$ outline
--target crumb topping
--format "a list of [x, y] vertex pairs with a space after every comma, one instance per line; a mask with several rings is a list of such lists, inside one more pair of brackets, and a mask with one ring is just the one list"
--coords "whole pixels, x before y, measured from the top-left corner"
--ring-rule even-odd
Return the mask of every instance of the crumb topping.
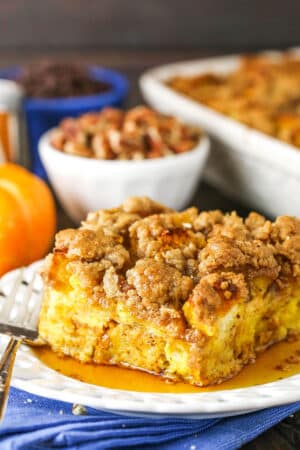
[[233, 272], [221, 272], [219, 273], [211, 273], [201, 278], [199, 283], [197, 284], [188, 301], [192, 307], [193, 313], [196, 320], [209, 325], [213, 322], [215, 317], [223, 314], [228, 310], [230, 305], [238, 298], [242, 301], [247, 301], [249, 294], [245, 278], [242, 274], [237, 274]]
[[188, 76], [178, 75], [167, 81], [168, 85], [175, 90], [215, 110], [262, 132], [275, 137], [300, 149], [300, 59], [298, 55], [287, 52], [280, 57], [273, 58], [268, 56], [247, 56], [242, 59], [238, 68], [227, 74], [213, 73], [205, 73]]
[[244, 220], [235, 213], [223, 214], [219, 211], [199, 212], [194, 207], [182, 212], [173, 211], [147, 198], [132, 198], [126, 200], [120, 207], [89, 214], [86, 220], [78, 230], [65, 230], [58, 233], [53, 254], [48, 257], [43, 273], [46, 284], [51, 282], [51, 274], [55, 269], [55, 257], [66, 257], [70, 274], [75, 274], [84, 288], [88, 288], [92, 301], [114, 301], [116, 296], [132, 307], [138, 317], [150, 317], [160, 324], [167, 324], [171, 332], [193, 334], [193, 325], [185, 311], [185, 304], [191, 305], [195, 317], [204, 322], [211, 324], [224, 314], [233, 303], [248, 301], [253, 282], [259, 278], [267, 279], [267, 284], [279, 290], [285, 285], [287, 279], [297, 279], [300, 275], [300, 220], [294, 217], [281, 216], [273, 223], [256, 213], [252, 213]]
[[128, 270], [126, 275], [129, 285], [136, 289], [136, 291], [142, 302], [146, 305], [153, 303], [164, 304], [168, 304], [175, 307], [175, 310], [179, 308], [182, 300], [188, 296], [193, 287], [193, 283], [190, 277], [184, 275], [177, 269], [161, 261], [156, 261], [153, 259], [146, 258], [138, 260], [132, 269]]

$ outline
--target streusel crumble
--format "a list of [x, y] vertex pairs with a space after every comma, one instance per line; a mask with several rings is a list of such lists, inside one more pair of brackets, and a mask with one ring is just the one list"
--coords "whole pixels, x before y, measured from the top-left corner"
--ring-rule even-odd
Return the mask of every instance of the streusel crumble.
[[225, 75], [212, 72], [191, 76], [177, 76], [169, 80], [167, 84], [177, 91], [215, 110], [258, 130], [300, 148], [300, 57], [287, 53], [275, 59], [267, 56], [253, 56], [245, 57], [237, 69]]

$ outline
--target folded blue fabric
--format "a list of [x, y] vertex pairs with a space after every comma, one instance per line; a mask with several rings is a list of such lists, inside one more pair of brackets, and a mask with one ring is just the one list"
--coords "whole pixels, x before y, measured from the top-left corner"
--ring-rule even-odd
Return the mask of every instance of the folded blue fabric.
[[125, 449], [144, 449], [177, 450], [181, 449], [198, 450], [230, 450], [237, 449], [300, 408], [300, 402], [286, 406], [273, 408], [245, 415], [222, 419], [200, 420], [177, 419], [173, 418], [159, 419], [135, 418], [99, 411], [87, 407], [87, 415], [81, 416], [73, 416], [71, 404], [52, 400], [29, 394], [23, 391], [11, 388], [6, 416], [0, 427], [0, 450], [38, 450], [59, 449], [80, 450]]

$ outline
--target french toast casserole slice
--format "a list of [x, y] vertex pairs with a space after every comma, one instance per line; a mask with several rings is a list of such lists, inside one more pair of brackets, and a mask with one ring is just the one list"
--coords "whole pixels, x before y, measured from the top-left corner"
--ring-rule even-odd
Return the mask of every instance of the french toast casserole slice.
[[57, 233], [54, 251], [46, 259], [43, 271], [45, 290], [39, 325], [40, 336], [59, 354], [71, 356], [81, 361], [138, 368], [171, 379], [201, 386], [219, 383], [237, 374], [243, 366], [255, 360], [257, 354], [274, 343], [300, 333], [300, 219], [281, 215], [274, 223], [253, 212], [244, 220], [235, 213], [223, 214], [219, 211], [200, 212], [194, 207], [178, 213], [145, 197], [137, 198], [132, 197], [116, 208], [90, 213], [79, 229], [69, 229]]

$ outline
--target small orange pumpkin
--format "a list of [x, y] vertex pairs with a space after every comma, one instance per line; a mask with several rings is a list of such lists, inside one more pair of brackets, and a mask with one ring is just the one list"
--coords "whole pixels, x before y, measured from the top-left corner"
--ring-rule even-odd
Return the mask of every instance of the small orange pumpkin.
[[38, 259], [42, 258], [49, 249], [51, 243], [55, 232], [56, 222], [56, 216], [54, 200], [50, 190], [43, 181], [23, 168], [15, 164], [9, 163], [0, 165], [0, 275], [14, 268], [28, 264]]

